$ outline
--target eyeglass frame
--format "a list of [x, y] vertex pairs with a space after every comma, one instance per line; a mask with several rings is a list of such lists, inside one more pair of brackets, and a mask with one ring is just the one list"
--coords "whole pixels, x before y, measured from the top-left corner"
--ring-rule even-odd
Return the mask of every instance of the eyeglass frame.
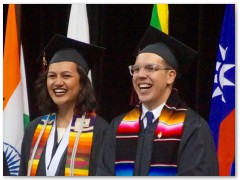
[[[139, 74], [140, 69], [143, 67], [144, 67], [145, 74], [146, 72], [147, 74], [155, 72], [161, 70], [174, 70], [173, 68], [169, 67], [164, 67], [164, 68], [157, 64], [147, 64], [142, 66], [140, 65], [130, 65], [128, 66], [130, 74], [130, 75], [135, 76], [138, 72]], [[136, 74], [136, 72], [134, 73], [135, 72], [132, 73], [133, 70], [132, 69], [134, 66], [137, 67], [135, 66], [139, 67], [138, 71]], [[146, 68], [146, 67], [150, 67], [148, 66], [152, 66], [153, 69], [151, 70]]]

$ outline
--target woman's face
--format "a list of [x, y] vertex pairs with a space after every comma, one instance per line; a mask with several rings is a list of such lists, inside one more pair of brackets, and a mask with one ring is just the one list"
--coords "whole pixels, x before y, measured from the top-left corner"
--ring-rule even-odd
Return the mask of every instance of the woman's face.
[[79, 93], [81, 88], [80, 85], [80, 76], [77, 70], [77, 66], [74, 62], [64, 61], [65, 62], [61, 62], [50, 64], [47, 76], [47, 84], [48, 92], [50, 96], [54, 102], [58, 107], [58, 108], [63, 107], [67, 108], [72, 107], [74, 108], [75, 106], [76, 99]]

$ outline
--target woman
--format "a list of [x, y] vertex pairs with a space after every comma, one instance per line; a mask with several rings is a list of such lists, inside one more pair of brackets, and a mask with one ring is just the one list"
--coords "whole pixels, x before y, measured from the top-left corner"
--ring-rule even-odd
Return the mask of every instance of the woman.
[[44, 176], [82, 176], [95, 175], [103, 138], [108, 126], [107, 122], [95, 113], [96, 107], [96, 101], [90, 81], [87, 74], [94, 62], [101, 56], [103, 49], [99, 47], [94, 46], [70, 39], [56, 34], [47, 46], [45, 50], [48, 54], [54, 54], [51, 59], [48, 68], [39, 78], [36, 83], [36, 91], [38, 95], [38, 102], [40, 110], [47, 115], [37, 118], [30, 123], [26, 130], [22, 145], [22, 154], [21, 158], [20, 171], [19, 175], [24, 175], [33, 176], [37, 175]]

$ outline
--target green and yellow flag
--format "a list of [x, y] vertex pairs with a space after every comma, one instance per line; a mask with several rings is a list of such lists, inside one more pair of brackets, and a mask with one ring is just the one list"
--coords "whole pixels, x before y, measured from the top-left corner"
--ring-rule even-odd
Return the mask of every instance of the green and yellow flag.
[[169, 19], [169, 15], [168, 4], [154, 4], [152, 12], [152, 15], [150, 25], [154, 27], [167, 34], [169, 33], [169, 25], [168, 23]]

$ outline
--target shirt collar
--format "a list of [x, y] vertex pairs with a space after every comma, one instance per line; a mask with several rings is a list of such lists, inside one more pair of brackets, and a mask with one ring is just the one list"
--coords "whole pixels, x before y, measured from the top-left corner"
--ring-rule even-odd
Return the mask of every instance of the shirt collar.
[[[162, 104], [156, 108], [151, 111], [153, 113], [154, 117], [154, 122], [156, 119], [156, 117], [157, 119], [160, 115], [163, 108], [165, 104], [164, 102], [163, 104]], [[146, 112], [150, 111], [143, 105], [145, 104], [142, 104], [142, 112], [141, 119], [142, 121], [145, 116]]]

